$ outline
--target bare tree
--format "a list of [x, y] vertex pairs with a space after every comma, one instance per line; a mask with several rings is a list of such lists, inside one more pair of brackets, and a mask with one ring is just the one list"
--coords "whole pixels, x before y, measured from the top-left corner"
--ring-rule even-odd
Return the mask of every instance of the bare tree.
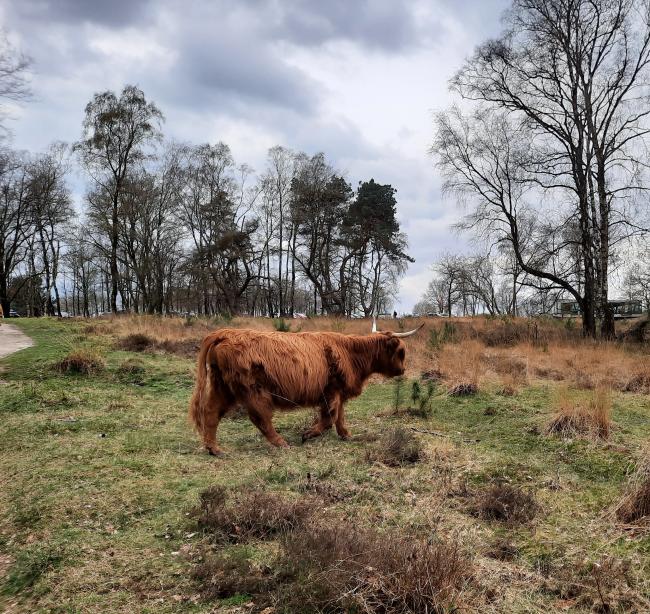
[[648, 99], [645, 89], [650, 58], [650, 34], [648, 4], [640, 0], [515, 0], [503, 36], [481, 46], [455, 77], [452, 87], [462, 96], [509, 112], [509, 121], [524, 131], [528, 139], [530, 181], [545, 191], [557, 194], [557, 201], [571, 199], [579, 250], [581, 285], [580, 292], [562, 276], [529, 264], [517, 255], [518, 264], [527, 272], [560, 285], [580, 301], [585, 335], [596, 335], [596, 318], [602, 319], [601, 332], [605, 337], [613, 335], [613, 317], [607, 303], [609, 266], [614, 243], [637, 230], [627, 211], [625, 195], [640, 188], [638, 144], [647, 134]]
[[67, 146], [61, 143], [53, 145], [46, 154], [37, 157], [28, 164], [28, 185], [27, 200], [32, 211], [35, 235], [40, 251], [40, 257], [44, 279], [44, 291], [46, 299], [46, 315], [61, 315], [61, 303], [57, 284], [62, 244], [67, 234], [68, 227], [74, 215], [69, 190], [66, 183], [66, 176], [68, 172], [67, 155]]
[[107, 218], [107, 228], [110, 247], [110, 266], [111, 284], [110, 307], [116, 313], [119, 282], [118, 256], [120, 200], [129, 174], [133, 166], [145, 159], [147, 146], [160, 137], [159, 126], [164, 116], [154, 104], [147, 101], [143, 92], [135, 86], [127, 85], [122, 91], [119, 98], [111, 91], [96, 94], [86, 107], [82, 139], [75, 146], [84, 165], [100, 189], [108, 195], [107, 201], [110, 205], [110, 214]]
[[22, 271], [18, 283], [10, 284], [12, 278], [18, 275], [21, 266], [27, 263], [33, 236], [34, 215], [28, 199], [28, 175], [25, 162], [15, 152], [7, 151], [0, 153], [0, 300], [4, 313], [9, 313], [11, 302], [26, 282], [30, 281], [30, 275], [37, 275], [37, 271]]

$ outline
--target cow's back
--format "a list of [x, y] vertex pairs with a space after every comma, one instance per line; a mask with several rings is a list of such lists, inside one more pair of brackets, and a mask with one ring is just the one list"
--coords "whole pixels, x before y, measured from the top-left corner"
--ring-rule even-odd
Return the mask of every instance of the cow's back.
[[328, 381], [330, 366], [328, 360], [332, 352], [332, 345], [336, 340], [332, 333], [285, 333], [236, 329], [221, 329], [209, 336], [214, 346], [208, 359], [219, 371], [220, 377], [235, 399], [244, 403], [246, 395], [256, 391], [271, 393], [275, 404], [281, 407], [291, 407], [297, 405], [315, 405], [320, 402]]

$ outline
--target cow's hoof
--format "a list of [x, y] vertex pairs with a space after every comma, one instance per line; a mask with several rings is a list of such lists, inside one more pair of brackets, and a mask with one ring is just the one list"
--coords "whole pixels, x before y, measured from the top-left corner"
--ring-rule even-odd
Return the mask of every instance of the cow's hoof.
[[351, 433], [347, 430], [345, 430], [337, 433], [340, 439], [346, 441], [347, 441], [351, 439]]
[[303, 443], [307, 441], [308, 440], [315, 438], [321, 435], [322, 433], [318, 431], [312, 430], [311, 430], [304, 432], [302, 435], [302, 441]]
[[284, 439], [278, 439], [280, 440], [273, 441], [272, 444], [277, 447], [286, 449], [291, 447], [290, 446]]
[[221, 457], [225, 456], [225, 452], [219, 448], [215, 446], [207, 446], [206, 449], [208, 451], [209, 455], [214, 456]]

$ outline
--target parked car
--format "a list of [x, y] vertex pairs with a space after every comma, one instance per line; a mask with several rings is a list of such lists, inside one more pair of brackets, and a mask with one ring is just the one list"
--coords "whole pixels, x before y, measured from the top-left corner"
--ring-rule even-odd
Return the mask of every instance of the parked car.
[[8, 317], [13, 317], [17, 318], [21, 317], [19, 313], [12, 309], [10, 309]]

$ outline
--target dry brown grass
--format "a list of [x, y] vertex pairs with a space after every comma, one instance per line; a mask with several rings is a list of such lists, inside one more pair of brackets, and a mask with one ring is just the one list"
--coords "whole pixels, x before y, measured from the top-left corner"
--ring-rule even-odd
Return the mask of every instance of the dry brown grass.
[[[604, 386], [624, 392], [650, 394], [650, 360], [639, 343], [597, 342], [581, 338], [579, 326], [568, 330], [562, 321], [517, 318], [505, 320], [481, 317], [469, 318], [411, 318], [403, 320], [379, 320], [380, 330], [405, 330], [413, 328], [424, 322], [424, 328], [418, 335], [405, 340], [407, 347], [406, 374], [409, 378], [431, 373], [451, 391], [473, 393], [489, 382], [500, 384], [506, 394], [513, 394], [533, 380], [563, 381], [578, 388], [591, 389]], [[169, 353], [193, 359], [201, 341], [206, 334], [220, 327], [249, 328], [259, 330], [275, 330], [273, 319], [238, 317], [230, 321], [217, 318], [184, 318], [132, 315], [104, 319], [92, 325], [93, 334], [111, 334], [123, 349], [134, 351], [153, 351]], [[348, 320], [331, 317], [317, 317], [290, 321], [292, 331], [331, 331], [349, 334], [368, 334], [372, 326], [369, 319]], [[432, 337], [442, 341], [432, 346]], [[629, 327], [633, 324], [622, 323], [619, 328]]]
[[55, 369], [63, 373], [74, 373], [86, 375], [90, 375], [98, 373], [105, 368], [105, 361], [100, 355], [93, 351], [83, 349], [79, 349], [71, 352], [61, 360], [55, 364]]
[[555, 414], [547, 427], [547, 433], [560, 435], [565, 437], [588, 436], [603, 440], [608, 438], [611, 430], [611, 416], [612, 402], [610, 389], [604, 388], [597, 389], [587, 401], [573, 399], [566, 388], [561, 388], [557, 395]]
[[484, 346], [476, 340], [469, 340], [458, 344], [445, 346], [439, 353], [438, 366], [447, 385], [448, 393], [452, 396], [460, 396], [474, 394], [478, 391], [486, 373], [486, 366], [482, 358]]

